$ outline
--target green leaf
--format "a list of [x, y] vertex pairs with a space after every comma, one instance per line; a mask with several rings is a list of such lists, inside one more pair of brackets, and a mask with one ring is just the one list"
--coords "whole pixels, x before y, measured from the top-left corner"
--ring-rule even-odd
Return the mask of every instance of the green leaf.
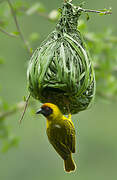
[[4, 60], [1, 56], [0, 58], [0, 64], [3, 64], [4, 62]]
[[86, 13], [86, 17], [87, 21], [90, 19], [89, 15], [90, 14]]
[[24, 96], [23, 99], [24, 102], [26, 102], [26, 96]]
[[24, 15], [26, 10], [30, 7], [30, 5], [29, 1], [25, 1], [17, 0], [18, 1], [14, 1], [13, 4], [14, 9], [17, 16]]
[[100, 13], [98, 14], [102, 16], [106, 14], [104, 12], [100, 12]]
[[4, 101], [3, 102], [3, 108], [5, 111], [9, 109], [10, 106], [9, 106], [8, 102]]
[[12, 34], [17, 35], [19, 35], [19, 32], [17, 31], [13, 32], [12, 33]]
[[86, 24], [83, 20], [79, 20], [77, 29], [83, 32], [84, 30], [86, 33], [86, 27], [87, 29]]
[[38, 40], [39, 40], [40, 37], [38, 33], [36, 32], [32, 32], [34, 33], [31, 33], [29, 37], [29, 41], [34, 42]]

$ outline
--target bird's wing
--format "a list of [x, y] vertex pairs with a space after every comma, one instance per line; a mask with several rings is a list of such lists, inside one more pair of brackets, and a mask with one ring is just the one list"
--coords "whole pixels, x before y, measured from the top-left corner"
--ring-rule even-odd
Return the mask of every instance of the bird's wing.
[[[66, 126], [67, 136], [65, 139], [67, 141], [65, 142], [66, 146], [68, 146], [71, 152], [74, 153], [75, 153], [75, 129], [73, 124], [70, 120], [66, 119], [63, 121], [65, 121], [64, 125]], [[68, 127], [70, 128], [67, 128]]]
[[52, 126], [51, 124], [51, 127], [47, 129], [47, 132], [48, 138], [50, 142], [53, 146], [57, 152], [64, 160], [67, 159], [70, 153], [70, 151], [68, 147], [63, 143], [64, 135], [63, 129], [57, 124], [53, 124]]
[[53, 146], [55, 149], [63, 159], [67, 159], [67, 158], [71, 152], [75, 152], [75, 131], [73, 126], [72, 123], [69, 122], [69, 120], [65, 120], [63, 124], [62, 122], [62, 125], [58, 123], [59, 124], [54, 124], [50, 126], [52, 127], [47, 129], [47, 134], [50, 142]]

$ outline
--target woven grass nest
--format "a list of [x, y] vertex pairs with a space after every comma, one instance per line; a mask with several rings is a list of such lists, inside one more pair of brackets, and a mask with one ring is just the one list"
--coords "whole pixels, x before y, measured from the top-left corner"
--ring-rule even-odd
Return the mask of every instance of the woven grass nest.
[[68, 111], [73, 114], [77, 113], [84, 110], [88, 108], [94, 96], [95, 92], [95, 80], [94, 71], [88, 53], [81, 35], [77, 28], [78, 19], [81, 14], [81, 10], [66, 1], [63, 5], [61, 12], [61, 16], [58, 23], [53, 31], [41, 45], [40, 47], [36, 49], [30, 60], [27, 72], [28, 86], [30, 92], [33, 97], [43, 103], [48, 102], [54, 103], [54, 104], [58, 105], [61, 110], [63, 114], [68, 114]]

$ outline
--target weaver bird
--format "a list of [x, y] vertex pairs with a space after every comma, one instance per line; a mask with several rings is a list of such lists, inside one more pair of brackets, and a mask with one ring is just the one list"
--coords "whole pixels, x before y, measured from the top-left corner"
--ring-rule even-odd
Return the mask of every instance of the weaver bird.
[[46, 124], [47, 128], [46, 131], [48, 138], [50, 142], [53, 146], [54, 148], [64, 161], [64, 165], [66, 173], [67, 172], [74, 171], [75, 169], [75, 164], [72, 158], [72, 153], [75, 153], [75, 129], [73, 123], [71, 119], [71, 114], [69, 114], [68, 118], [64, 116], [56, 105], [50, 103], [46, 103], [42, 105], [40, 110], [37, 111], [36, 114], [43, 114], [46, 118], [47, 122]]

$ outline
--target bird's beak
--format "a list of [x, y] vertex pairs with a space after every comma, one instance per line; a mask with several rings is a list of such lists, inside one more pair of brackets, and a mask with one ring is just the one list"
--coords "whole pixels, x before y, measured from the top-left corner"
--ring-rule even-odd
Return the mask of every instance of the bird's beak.
[[37, 114], [41, 114], [42, 113], [42, 109], [40, 109], [35, 113]]

